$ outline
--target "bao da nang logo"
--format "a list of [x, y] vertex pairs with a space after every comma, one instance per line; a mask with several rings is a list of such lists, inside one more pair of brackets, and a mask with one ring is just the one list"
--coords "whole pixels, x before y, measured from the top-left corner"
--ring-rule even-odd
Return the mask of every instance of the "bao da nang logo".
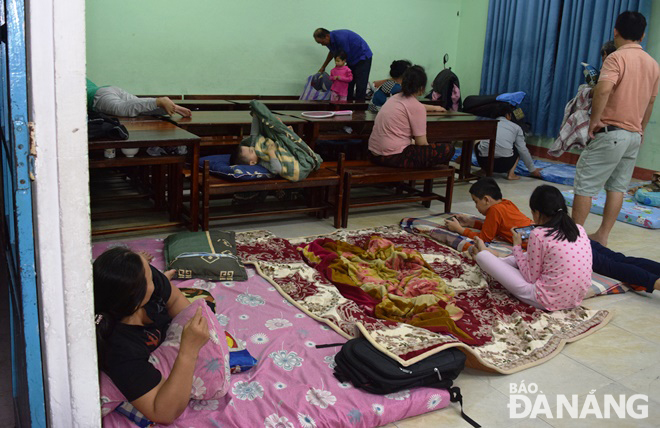
[[569, 396], [562, 394], [556, 394], [556, 407], [551, 405], [546, 395], [541, 391], [535, 383], [526, 384], [523, 380], [519, 385], [511, 382], [509, 389], [510, 394], [508, 406], [510, 419], [515, 419], [543, 417], [547, 419], [560, 419], [564, 418], [579, 419], [593, 418], [597, 419], [624, 418], [639, 419], [648, 418], [648, 396], [643, 394], [635, 394], [631, 396], [606, 394], [600, 399], [594, 395], [596, 390], [591, 390], [589, 394], [582, 400], [575, 394]]

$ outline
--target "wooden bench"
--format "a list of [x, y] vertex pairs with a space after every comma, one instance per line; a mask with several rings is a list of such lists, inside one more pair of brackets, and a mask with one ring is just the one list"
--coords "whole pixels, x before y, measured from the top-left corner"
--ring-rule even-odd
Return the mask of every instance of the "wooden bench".
[[[348, 161], [342, 165], [344, 172], [343, 184], [344, 188], [343, 195], [343, 207], [341, 228], [347, 227], [348, 213], [350, 208], [366, 207], [409, 202], [422, 202], [423, 206], [429, 208], [433, 200], [443, 201], [445, 205], [445, 212], [451, 212], [455, 168], [447, 166], [431, 169], [420, 169], [385, 167], [374, 164], [369, 161]], [[351, 199], [351, 188], [360, 185], [371, 185], [397, 182], [395, 194], [389, 195]], [[446, 187], [444, 196], [433, 192], [434, 179], [446, 178]], [[422, 190], [417, 189], [415, 183], [418, 179], [424, 182]]]
[[[204, 162], [201, 175], [201, 198], [202, 202], [201, 217], [202, 230], [208, 230], [210, 221], [243, 217], [303, 213], [315, 213], [326, 218], [329, 210], [333, 210], [335, 228], [340, 228], [343, 202], [343, 164], [344, 160], [342, 155], [339, 162], [333, 163], [333, 169], [327, 168], [323, 163], [320, 169], [310, 174], [305, 180], [294, 182], [281, 178], [247, 181], [230, 181], [210, 174], [209, 160]], [[280, 205], [273, 207], [265, 205], [253, 211], [239, 210], [211, 216], [210, 196], [228, 196], [243, 192], [297, 189], [311, 189], [311, 194], [305, 207], [292, 208]], [[334, 200], [332, 200], [330, 189], [334, 189]]]

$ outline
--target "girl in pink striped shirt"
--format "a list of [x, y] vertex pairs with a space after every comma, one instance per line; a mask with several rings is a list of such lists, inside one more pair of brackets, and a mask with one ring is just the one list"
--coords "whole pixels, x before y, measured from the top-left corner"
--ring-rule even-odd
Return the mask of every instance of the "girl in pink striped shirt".
[[549, 185], [541, 185], [535, 189], [530, 198], [530, 206], [536, 227], [530, 234], [526, 254], [521, 247], [522, 237], [513, 229], [513, 255], [505, 258], [499, 258], [487, 250], [483, 242], [476, 237], [477, 256], [476, 260], [480, 267], [498, 281], [510, 292], [522, 301], [538, 308], [550, 311], [573, 308], [580, 305], [591, 283], [592, 263], [592, 255], [590, 242], [584, 229], [575, 223], [569, 215], [563, 196], [557, 188]]

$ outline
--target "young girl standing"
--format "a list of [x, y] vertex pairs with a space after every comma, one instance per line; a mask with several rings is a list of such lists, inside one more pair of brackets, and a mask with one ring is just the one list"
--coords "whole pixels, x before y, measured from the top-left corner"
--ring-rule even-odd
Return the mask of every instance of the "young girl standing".
[[351, 70], [347, 65], [347, 53], [340, 51], [336, 53], [334, 58], [336, 67], [331, 70], [330, 77], [333, 82], [331, 88], [331, 101], [346, 101], [347, 97], [349, 84], [353, 79], [353, 75]]
[[522, 301], [538, 308], [550, 311], [573, 308], [580, 305], [588, 288], [591, 284], [592, 256], [590, 242], [584, 229], [573, 221], [569, 214], [563, 197], [557, 188], [547, 185], [536, 187], [530, 198], [530, 206], [536, 227], [530, 234], [526, 254], [522, 248], [521, 235], [512, 229], [514, 247], [512, 256], [501, 259], [489, 252], [480, 238], [476, 239], [477, 254], [476, 260], [480, 267], [498, 281], [510, 292]]

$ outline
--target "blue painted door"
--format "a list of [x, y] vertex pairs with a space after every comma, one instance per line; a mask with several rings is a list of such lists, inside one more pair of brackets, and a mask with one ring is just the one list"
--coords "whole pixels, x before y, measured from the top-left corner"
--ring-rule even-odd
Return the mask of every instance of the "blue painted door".
[[9, 270], [9, 294], [13, 393], [16, 423], [20, 427], [45, 427], [46, 423], [38, 304], [36, 280], [32, 215], [31, 164], [27, 99], [27, 78], [25, 32], [25, 9], [24, 0], [0, 0], [0, 111], [1, 173], [2, 213], [1, 230], [2, 254]]

